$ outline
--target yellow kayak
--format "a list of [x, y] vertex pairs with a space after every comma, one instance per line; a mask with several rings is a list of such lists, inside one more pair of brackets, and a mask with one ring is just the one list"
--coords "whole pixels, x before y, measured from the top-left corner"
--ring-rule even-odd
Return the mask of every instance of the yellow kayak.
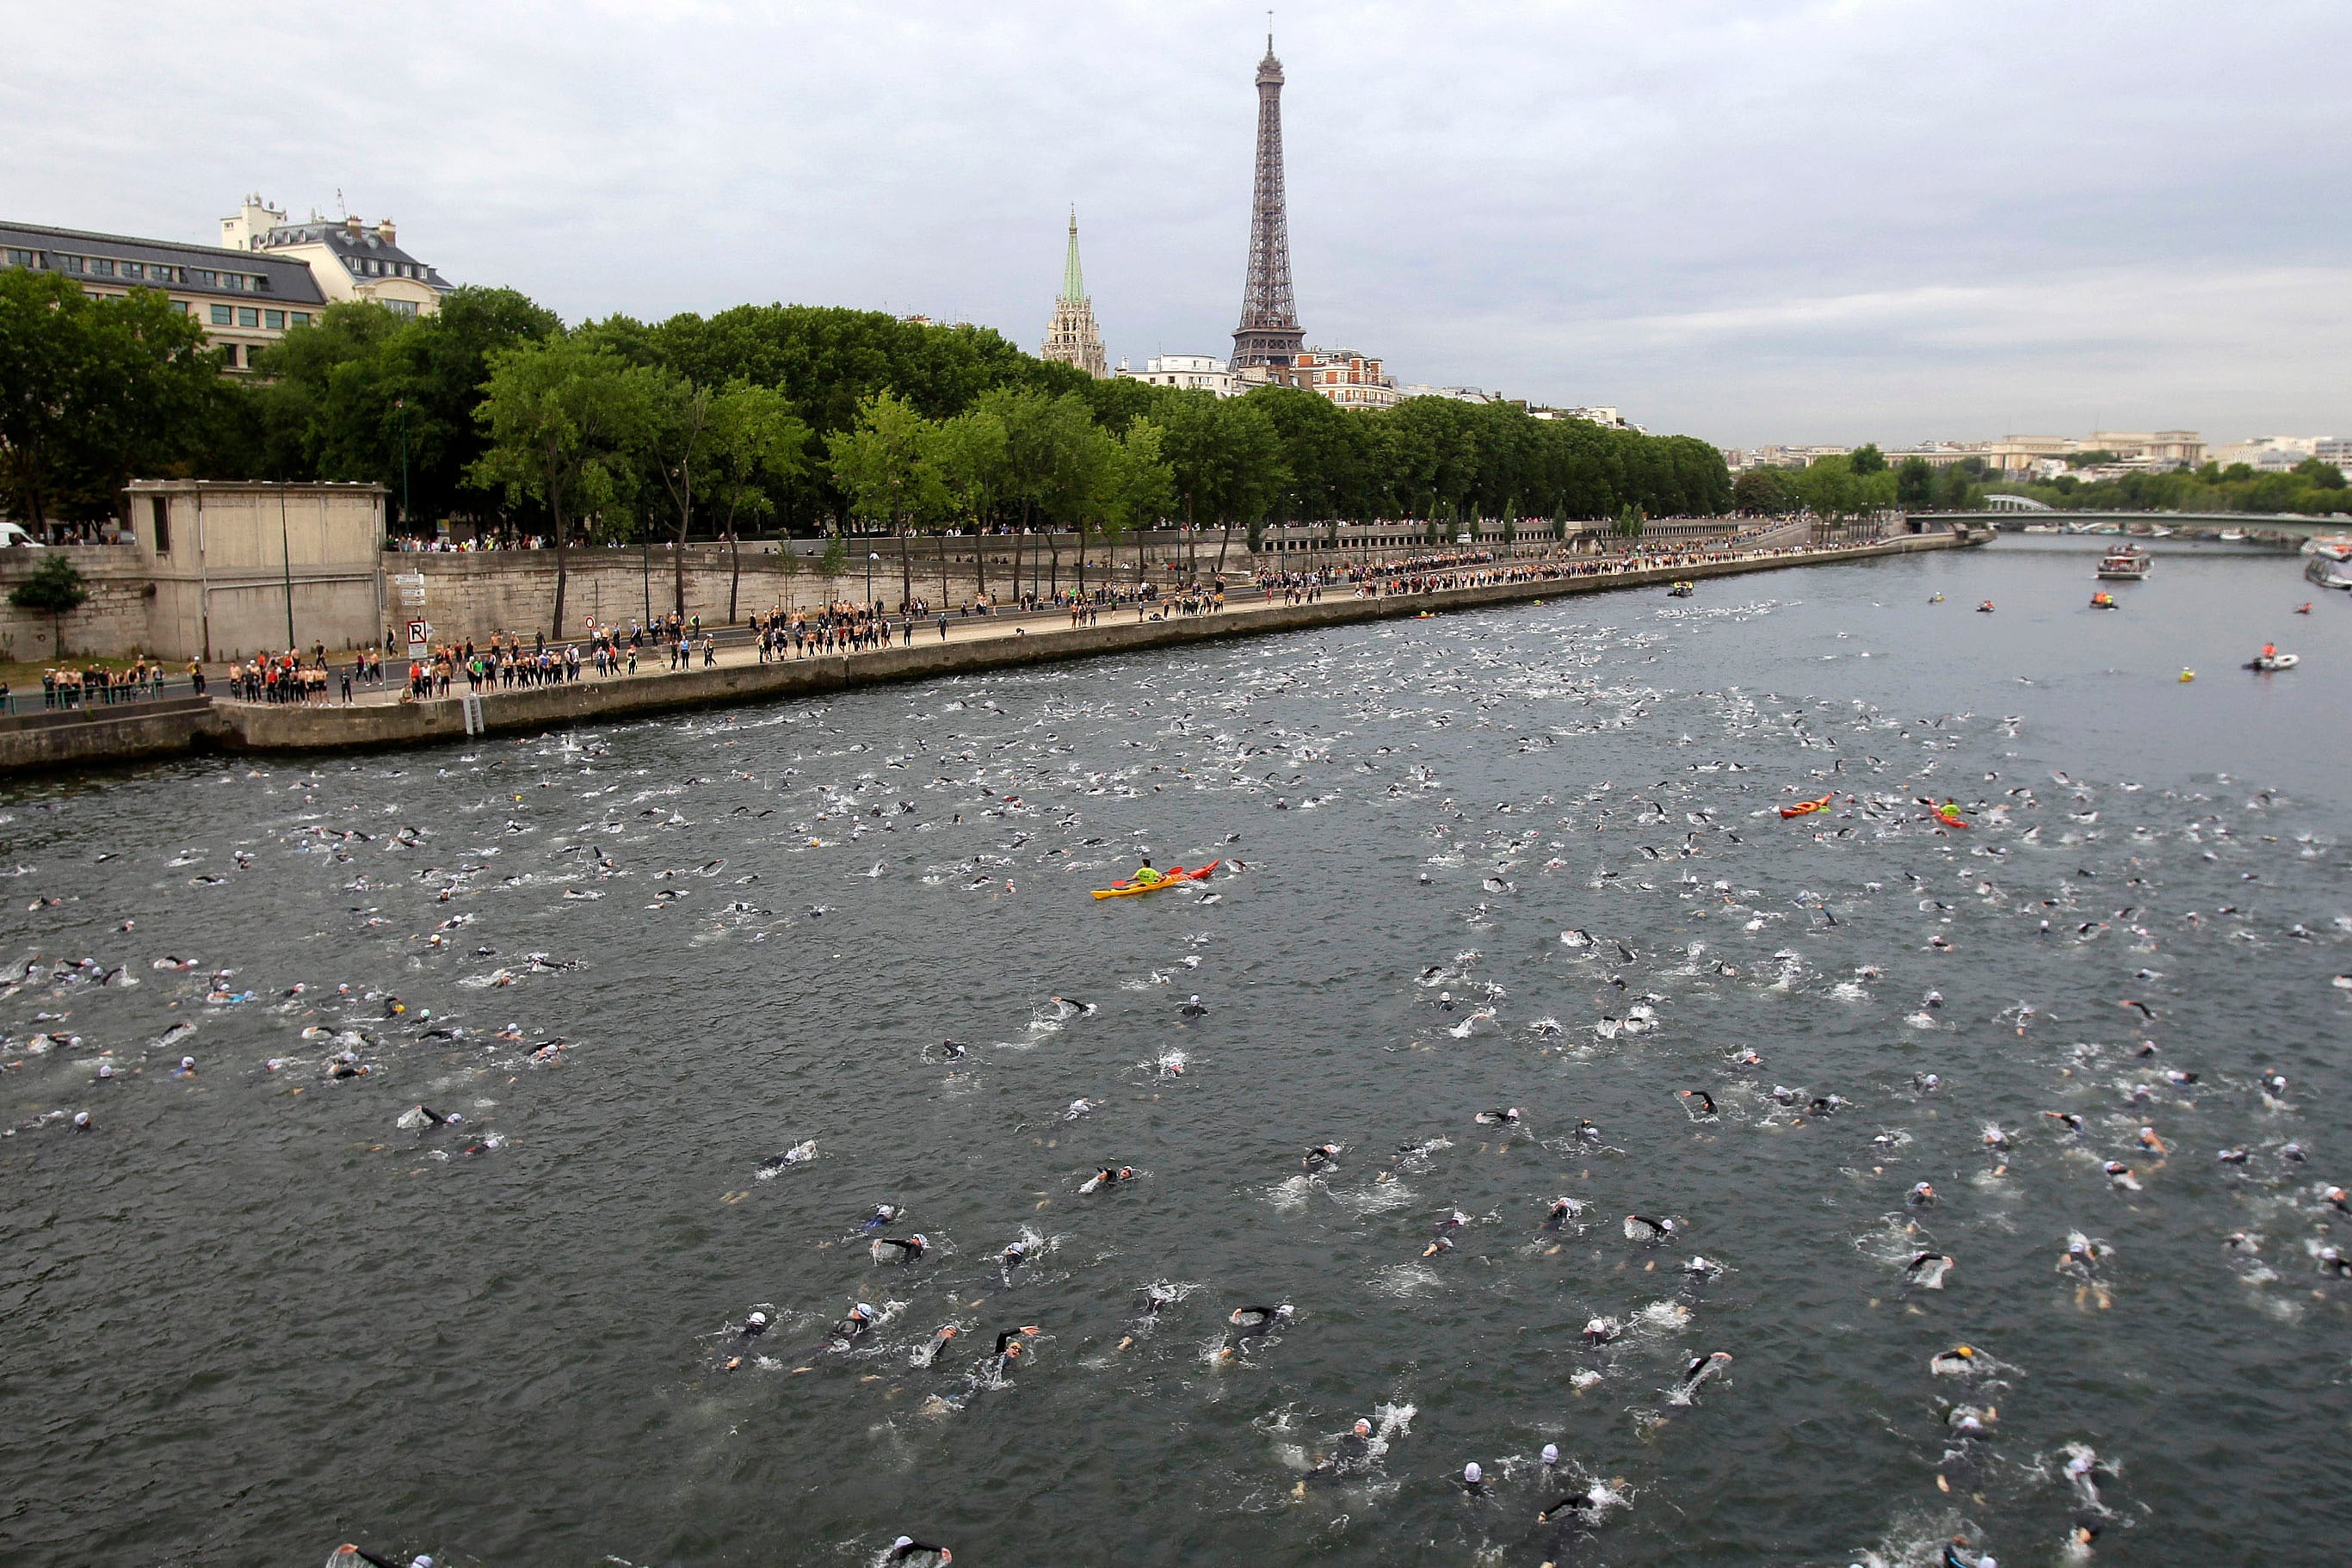
[[1092, 896], [1097, 900], [1153, 892], [1177, 884], [1207, 879], [1222, 861], [1213, 860], [1194, 870], [1187, 870], [1181, 867], [1171, 868], [1159, 881], [1150, 883], [1117, 882], [1109, 889], [1093, 890]]

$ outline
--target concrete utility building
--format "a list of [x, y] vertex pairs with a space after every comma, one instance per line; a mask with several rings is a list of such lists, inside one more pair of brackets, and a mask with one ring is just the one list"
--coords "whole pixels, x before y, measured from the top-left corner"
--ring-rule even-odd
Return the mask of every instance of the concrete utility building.
[[331, 650], [374, 644], [386, 625], [379, 559], [384, 537], [386, 489], [373, 483], [282, 484], [185, 480], [135, 480], [128, 487], [138, 561], [152, 585], [147, 649], [166, 658], [224, 659], [261, 651], [324, 645]]

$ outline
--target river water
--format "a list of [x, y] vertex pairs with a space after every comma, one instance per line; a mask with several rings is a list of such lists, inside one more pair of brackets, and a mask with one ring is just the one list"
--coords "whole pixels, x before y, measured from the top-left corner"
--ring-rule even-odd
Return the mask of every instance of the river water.
[[[1689, 601], [1629, 592], [311, 766], [213, 762], [11, 790], [4, 807], [7, 988], [0, 1271], [0, 1561], [52, 1563], [319, 1563], [341, 1542], [457, 1563], [876, 1563], [902, 1531], [982, 1563], [1927, 1563], [1954, 1533], [2012, 1567], [2064, 1561], [2074, 1525], [2098, 1529], [2094, 1562], [2335, 1562], [2352, 1508], [2352, 1284], [2324, 1275], [2317, 1248], [2352, 1237], [2323, 1191], [2347, 1181], [2351, 941], [2343, 681], [2352, 626], [2276, 555], [2169, 549], [2116, 613], [2089, 610], [2093, 541], [2008, 539], [1989, 549], [1708, 582]], [[1210, 890], [1092, 900], [1147, 847], [1160, 865], [1228, 858]], [[909, 1267], [877, 1265], [857, 1222], [887, 1202], [930, 1247]], [[1293, 1305], [1282, 1331], [1234, 1342], [1234, 1308]], [[2288, 675], [2236, 668], [2266, 637], [2304, 656]], [[1370, 1452], [1318, 1470], [1359, 1416], [1375, 1424]], [[861, 1300], [882, 1321], [836, 1351], [830, 1329]], [[1783, 822], [1775, 806], [1836, 789], [1829, 813]], [[1921, 803], [1950, 797], [1975, 826], [1939, 831]], [[949, 1322], [964, 1331], [929, 1369], [909, 1359]], [[1678, 1222], [1672, 1239], [1628, 1239], [1632, 1214]], [[1027, 1325], [1026, 1354], [994, 1367], [995, 1334]]]

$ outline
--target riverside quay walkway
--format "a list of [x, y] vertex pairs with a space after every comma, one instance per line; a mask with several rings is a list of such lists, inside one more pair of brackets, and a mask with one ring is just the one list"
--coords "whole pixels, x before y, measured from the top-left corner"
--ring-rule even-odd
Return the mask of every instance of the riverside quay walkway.
[[602, 678], [585, 669], [577, 679], [416, 700], [403, 686], [404, 660], [385, 689], [352, 702], [257, 703], [219, 697], [0, 719], [0, 770], [57, 772], [191, 752], [296, 752], [430, 745], [480, 733], [531, 731], [667, 711], [836, 693], [848, 689], [1229, 638], [1481, 608], [1585, 594], [1949, 548], [1990, 536], [1938, 531], [1844, 545], [1744, 549], [1604, 559], [1583, 556], [1346, 569], [1311, 594], [1247, 582], [1227, 586], [1223, 607], [1184, 615], [1167, 603], [1107, 605], [1083, 626], [1064, 607], [1025, 615], [950, 619], [944, 638], [934, 621], [916, 621], [912, 642], [854, 652], [761, 658], [756, 643], [733, 637], [707, 666], [698, 647], [688, 667]]

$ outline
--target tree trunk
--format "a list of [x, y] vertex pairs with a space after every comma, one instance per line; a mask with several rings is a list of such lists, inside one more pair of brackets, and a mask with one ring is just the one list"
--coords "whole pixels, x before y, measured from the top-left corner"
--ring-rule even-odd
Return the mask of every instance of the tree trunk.
[[976, 541], [975, 552], [976, 596], [984, 600], [986, 593], [985, 561], [987, 533], [983, 525], [980, 525], [980, 531], [975, 534]]
[[554, 516], [557, 577], [553, 599], [553, 623], [551, 635], [559, 639], [562, 637], [568, 567], [568, 528], [560, 507], [551, 509]]
[[911, 579], [911, 559], [908, 530], [901, 527], [898, 536], [900, 562], [902, 573], [902, 595], [901, 609], [904, 614], [912, 602]]
[[1086, 574], [1088, 545], [1088, 532], [1082, 521], [1078, 528], [1078, 542], [1079, 546], [1076, 568], [1076, 593], [1079, 599], [1084, 600], [1086, 590]]
[[683, 516], [674, 547], [674, 591], [676, 601], [675, 611], [681, 623], [685, 621], [687, 611], [685, 594], [685, 570], [686, 524]]
[[946, 543], [946, 534], [943, 530], [938, 537], [938, 562], [941, 586], [940, 609], [944, 612], [950, 596], [948, 565], [948, 547]]
[[737, 624], [740, 566], [740, 542], [730, 516], [729, 521], [728, 534], [730, 550], [730, 578], [728, 619], [730, 626]]
[[1048, 595], [1058, 595], [1058, 574], [1059, 552], [1058, 528], [1048, 532], [1048, 540], [1051, 555], [1051, 567], [1048, 583]]
[[1233, 524], [1229, 519], [1224, 527], [1213, 572], [1217, 575], [1222, 575], [1226, 553], [1233, 530]]

